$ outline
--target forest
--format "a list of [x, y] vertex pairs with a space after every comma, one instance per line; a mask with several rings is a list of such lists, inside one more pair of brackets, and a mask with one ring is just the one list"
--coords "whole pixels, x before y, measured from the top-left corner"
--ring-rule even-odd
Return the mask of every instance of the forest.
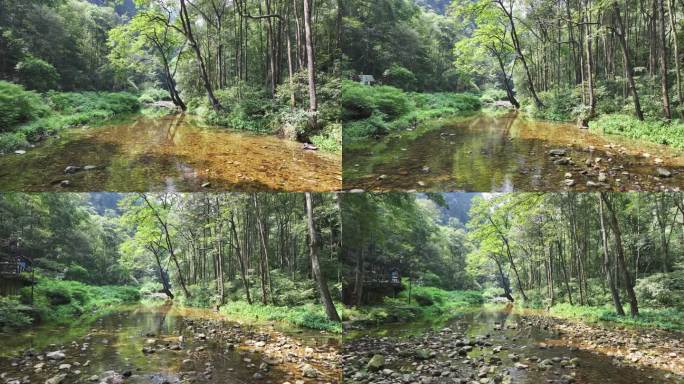
[[[305, 207], [304, 194], [136, 194], [94, 193], [89, 194], [6, 194], [2, 196], [3, 226], [3, 261], [18, 257], [26, 260], [33, 276], [24, 273], [18, 278], [27, 286], [18, 290], [22, 304], [28, 304], [29, 295], [33, 290], [36, 321], [71, 321], [70, 316], [79, 316], [97, 303], [69, 301], [66, 307], [55, 306], [51, 299], [63, 294], [69, 298], [69, 289], [83, 289], [105, 285], [119, 287], [132, 298], [178, 299], [183, 305], [230, 310], [224, 306], [239, 305], [246, 311], [252, 303], [261, 306], [303, 306], [318, 300], [316, 285], [319, 277], [325, 288], [326, 302], [331, 305], [337, 275], [335, 267], [340, 238], [337, 206], [332, 194], [322, 194], [307, 198]], [[302, 307], [296, 323], [335, 330], [335, 323], [327, 323], [325, 313]], [[308, 219], [309, 208], [312, 215], [316, 255], [310, 255]], [[335, 319], [335, 310], [330, 313], [331, 320]], [[3, 327], [14, 325], [3, 321]]]
[[[506, 153], [514, 153], [538, 164], [548, 181], [543, 190], [620, 190], [620, 185], [635, 183], [603, 169], [563, 179], [568, 164], [579, 165], [589, 151], [620, 162], [631, 175], [640, 172], [623, 163], [628, 158], [651, 168], [641, 179], [659, 178], [660, 184], [679, 186], [682, 180], [669, 180], [680, 168], [684, 132], [681, 76], [682, 4], [671, 0], [641, 2], [619, 1], [503, 1], [496, 0], [448, 1], [377, 0], [370, 6], [354, 0], [343, 3], [343, 115], [345, 155], [351, 165], [373, 160], [364, 155], [369, 149], [384, 159], [362, 169], [345, 168], [345, 187], [370, 190], [409, 189], [437, 191], [462, 190], [477, 192], [504, 191], [500, 177], [492, 172], [489, 182], [469, 185], [456, 178], [444, 186], [426, 176], [419, 180], [411, 174], [423, 166], [425, 146], [445, 157], [472, 155], [492, 168], [504, 169], [515, 180], [514, 190], [531, 191], [529, 177], [516, 176], [521, 170]], [[404, 168], [412, 176], [409, 183], [381, 164], [402, 151], [409, 153], [410, 160], [394, 160], [393, 168]], [[467, 173], [456, 164], [443, 165], [427, 164], [434, 173], [447, 178], [450, 170]], [[552, 148], [568, 147], [567, 161], [547, 157], [545, 166], [539, 165]], [[385, 180], [372, 182], [385, 173]], [[465, 173], [465, 180], [478, 177]]]
[[[677, 382], [682, 379], [681, 348], [668, 339], [677, 339], [682, 330], [683, 293], [684, 200], [681, 193], [595, 193], [418, 194], [392, 193], [345, 194], [343, 201], [343, 243], [341, 263], [343, 278], [343, 320], [350, 330], [350, 341], [346, 342], [345, 378], [353, 382], [382, 377], [385, 361], [406, 364], [417, 360], [429, 365], [426, 369], [439, 369], [440, 353], [468, 356], [471, 351], [485, 357], [492, 353], [494, 357], [474, 366], [475, 372], [496, 381], [509, 374], [496, 366], [516, 369], [534, 380], [550, 379], [546, 370], [559, 368], [565, 381], [568, 375], [591, 382], [623, 382], [614, 378], [646, 364], [664, 371], [651, 373], [662, 382]], [[452, 377], [468, 377], [474, 368], [465, 364], [461, 371], [446, 374]], [[403, 345], [402, 349], [419, 349], [414, 355], [391, 352], [390, 345]], [[581, 351], [591, 351], [598, 356], [592, 364], [582, 360], [591, 359]], [[400, 338], [403, 331], [416, 336], [408, 340]], [[645, 346], [649, 338], [663, 348]], [[647, 379], [639, 372], [632, 382]], [[415, 371], [416, 379], [427, 373]], [[385, 335], [400, 337], [386, 341]], [[582, 363], [569, 362], [576, 356]], [[507, 348], [511, 353], [496, 354]]]
[[[111, 348], [87, 353], [98, 372], [86, 374], [55, 366], [30, 373], [34, 379], [43, 381], [64, 374], [69, 381], [95, 374], [105, 383], [107, 369], [123, 374], [132, 367], [110, 358], [116, 351], [137, 362], [139, 369], [157, 372], [166, 364], [179, 364], [171, 372], [181, 377], [191, 370], [177, 351], [210, 353], [206, 360], [217, 362], [216, 377], [239, 380], [270, 380], [288, 375], [313, 379], [336, 376], [334, 344], [341, 330], [336, 304], [339, 300], [337, 261], [340, 244], [340, 224], [337, 197], [333, 194], [203, 194], [146, 193], [132, 194], [100, 193], [84, 194], [62, 193], [29, 194], [9, 193], [0, 196], [2, 288], [0, 324], [3, 334], [3, 357], [17, 352], [30, 359], [44, 348], [54, 352], [53, 344], [81, 343], [94, 336], [118, 340]], [[293, 357], [284, 364], [283, 357], [271, 350], [277, 342], [281, 347], [296, 342], [298, 346], [286, 347]], [[269, 363], [246, 365], [243, 354], [260, 353]], [[1, 371], [11, 370], [11, 359], [0, 358]], [[193, 354], [189, 358], [204, 364], [205, 357]], [[138, 361], [155, 353], [161, 360]], [[54, 329], [69, 328], [68, 332], [55, 336]], [[232, 345], [230, 353], [222, 351], [228, 341]], [[73, 354], [64, 346], [60, 353]], [[148, 329], [154, 323], [161, 329]], [[315, 341], [315, 352], [308, 340]], [[180, 343], [168, 344], [180, 337]], [[119, 324], [126, 322], [123, 332]], [[184, 328], [192, 328], [189, 336]]]
[[[233, 131], [267, 134], [283, 139], [274, 144], [281, 148], [291, 148], [287, 141], [300, 142], [303, 151], [313, 152], [318, 149], [335, 154], [341, 151], [341, 130], [338, 99], [340, 91], [337, 52], [339, 48], [339, 18], [335, 1], [315, 1], [243, 0], [235, 2], [212, 0], [159, 1], [155, 0], [118, 1], [54, 0], [27, 1], [9, 0], [0, 5], [0, 137], [0, 153], [20, 155], [26, 163], [32, 152], [47, 153], [56, 162], [72, 161], [75, 152], [80, 161], [88, 161], [84, 153], [92, 151], [71, 128], [86, 126], [94, 128], [101, 140], [120, 138], [119, 126], [137, 122], [148, 128], [122, 145], [149, 140], [149, 136], [160, 135], [152, 127], [162, 124], [166, 130], [190, 130], [185, 137], [203, 127], [213, 127], [224, 149], [229, 150], [236, 139], [228, 132]], [[74, 145], [66, 149], [72, 154], [51, 153], [49, 147], [66, 142]], [[257, 137], [252, 145], [262, 147], [272, 142]], [[168, 116], [188, 115], [180, 126]], [[186, 139], [172, 143], [176, 147], [194, 145]], [[145, 150], [154, 150], [152, 141]], [[85, 191], [105, 189], [100, 186]], [[268, 158], [268, 150], [260, 156]], [[124, 147], [119, 152], [132, 151]], [[40, 167], [29, 162], [28, 167]]]

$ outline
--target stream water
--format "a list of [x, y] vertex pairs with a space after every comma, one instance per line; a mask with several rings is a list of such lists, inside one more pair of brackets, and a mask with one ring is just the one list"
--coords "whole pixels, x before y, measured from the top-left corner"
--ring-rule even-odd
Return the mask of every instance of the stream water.
[[[67, 327], [37, 327], [30, 331], [9, 335], [0, 335], [0, 371], [3, 381], [26, 378], [35, 383], [42, 383], [61, 374], [67, 374], [62, 383], [117, 382], [107, 376], [124, 375], [127, 383], [177, 383], [181, 381], [207, 383], [263, 383], [301, 380], [305, 383], [326, 382], [338, 384], [340, 375], [338, 358], [339, 336], [306, 331], [298, 332], [279, 330], [273, 327], [256, 327], [228, 322], [212, 311], [161, 306], [144, 306], [140, 305], [107, 315], [87, 325], [75, 325]], [[66, 356], [62, 359], [51, 360], [46, 353], [60, 351]], [[315, 377], [305, 377], [303, 371], [316, 370]], [[59, 367], [63, 364], [69, 364], [70, 368]]]
[[[534, 121], [513, 115], [499, 117], [477, 116], [440, 122], [438, 128], [423, 126], [379, 139], [371, 139], [345, 146], [343, 158], [344, 189], [362, 189], [372, 191], [410, 190], [427, 191], [467, 191], [480, 192], [585, 190], [666, 190], [684, 187], [684, 151], [661, 145], [652, 144], [616, 137], [605, 137], [580, 129], [573, 125]], [[549, 155], [553, 149], [563, 154], [556, 156]]]
[[[424, 376], [432, 378], [428, 383], [453, 383], [453, 377], [444, 374], [451, 372], [459, 379], [466, 379], [490, 383], [603, 383], [623, 384], [646, 383], [683, 383], [684, 376], [665, 370], [631, 364], [627, 361], [615, 359], [611, 354], [575, 346], [566, 335], [560, 334], [527, 315], [512, 311], [510, 307], [484, 307], [456, 315], [450, 320], [437, 325], [416, 323], [385, 325], [379, 328], [352, 332], [343, 345], [345, 383], [402, 383], [407, 376], [419, 383]], [[371, 356], [375, 353], [385, 354], [385, 368], [392, 370], [396, 375], [380, 372], [374, 376], [366, 377], [358, 373], [368, 359], [362, 357], [354, 369], [350, 369], [359, 356]], [[430, 359], [417, 359], [413, 354], [420, 348], [436, 354]], [[684, 362], [680, 356], [677, 367], [681, 370], [684, 366]], [[543, 367], [544, 360], [551, 361], [549, 366]], [[465, 354], [461, 348], [469, 348]], [[526, 365], [516, 367], [516, 363]]]
[[272, 136], [241, 133], [220, 128], [201, 126], [185, 115], [171, 115], [155, 118], [136, 116], [101, 126], [69, 129], [22, 154], [11, 153], [0, 157], [0, 191], [51, 191], [55, 190], [86, 191], [187, 191], [210, 190], [252, 191], [328, 191], [341, 189], [341, 156], [316, 151], [304, 150], [302, 144]]

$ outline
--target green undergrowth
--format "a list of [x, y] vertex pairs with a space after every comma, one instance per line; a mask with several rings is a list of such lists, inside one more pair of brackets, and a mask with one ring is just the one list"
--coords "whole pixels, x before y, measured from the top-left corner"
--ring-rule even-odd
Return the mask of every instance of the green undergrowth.
[[31, 317], [33, 323], [47, 323], [68, 324], [79, 318], [94, 316], [100, 316], [105, 312], [126, 304], [136, 303], [141, 299], [137, 288], [128, 286], [94, 286], [75, 281], [63, 280], [41, 277], [38, 278], [33, 290], [33, 304], [31, 304], [31, 286], [22, 288], [19, 297], [15, 299], [17, 303], [24, 306], [25, 314]]
[[600, 307], [571, 305], [567, 303], [563, 303], [552, 306], [549, 311], [550, 315], [561, 318], [590, 323], [605, 322], [628, 326], [643, 328], [656, 328], [673, 331], [684, 332], [684, 310], [675, 308], [639, 308], [639, 317], [633, 318], [629, 315], [629, 305], [625, 305], [624, 309], [627, 315], [623, 316], [618, 316], [613, 307], [609, 306]]
[[6, 152], [25, 147], [46, 137], [54, 134], [66, 128], [90, 124], [94, 124], [110, 119], [114, 116], [136, 112], [140, 109], [140, 103], [135, 95], [124, 92], [58, 92], [52, 91], [42, 94], [25, 90], [22, 86], [4, 81], [0, 81], [0, 152]]
[[258, 303], [254, 303], [251, 305], [244, 301], [232, 301], [222, 306], [220, 312], [232, 320], [257, 324], [273, 321], [284, 322], [299, 327], [326, 331], [336, 333], [342, 333], [341, 324], [328, 320], [325, 314], [324, 309], [321, 305], [313, 304], [308, 304], [293, 306], [287, 306], [265, 305]]
[[611, 114], [601, 116], [589, 123], [590, 130], [594, 132], [602, 134], [623, 136], [628, 138], [647, 141], [659, 144], [668, 145], [677, 148], [684, 148], [684, 123], [678, 120], [674, 120], [669, 123], [661, 120], [648, 120], [640, 121], [633, 116], [621, 114]]
[[448, 291], [434, 287], [414, 286], [411, 290], [411, 299], [409, 303], [409, 291], [405, 289], [394, 298], [386, 297], [382, 304], [353, 308], [345, 308], [342, 314], [344, 321], [351, 321], [355, 323], [364, 323], [370, 325], [376, 325], [388, 323], [402, 323], [427, 320], [437, 322], [453, 317], [455, 312], [460, 312], [485, 303], [481, 292], [475, 291]]
[[342, 119], [344, 126], [344, 142], [351, 142], [369, 137], [385, 135], [389, 133], [414, 127], [425, 121], [459, 115], [471, 114], [481, 108], [480, 98], [476, 95], [465, 93], [423, 93], [407, 92], [391, 86], [367, 86], [351, 81], [344, 81], [342, 85]]
[[[315, 115], [308, 111], [308, 78], [305, 71], [299, 71], [293, 75], [293, 79], [277, 87], [276, 92], [272, 95], [263, 87], [242, 83], [215, 91], [215, 96], [221, 105], [220, 110], [215, 110], [203, 94], [189, 97], [187, 101], [188, 113], [197, 116], [203, 123], [235, 130], [266, 134], [279, 134], [291, 140], [309, 140], [320, 149], [330, 152], [341, 152], [341, 125], [339, 119], [340, 77], [327, 74], [317, 74], [317, 111]], [[316, 124], [310, 124], [315, 116]]]

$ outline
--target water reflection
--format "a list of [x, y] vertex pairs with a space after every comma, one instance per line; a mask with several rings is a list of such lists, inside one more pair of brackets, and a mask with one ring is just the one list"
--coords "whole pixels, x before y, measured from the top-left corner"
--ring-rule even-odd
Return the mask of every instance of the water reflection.
[[[438, 128], [407, 131], [378, 140], [372, 139], [344, 147], [344, 189], [358, 188], [377, 191], [401, 190], [456, 191], [547, 191], [570, 190], [584, 191], [592, 189], [613, 190], [651, 190], [684, 187], [684, 157], [682, 151], [664, 146], [643, 143], [615, 137], [606, 138], [567, 124], [557, 124], [534, 121], [515, 116], [497, 117], [480, 115], [470, 118], [441, 122]], [[658, 167], [665, 168], [673, 174], [670, 178], [658, 177]], [[563, 156], [549, 156], [551, 149], [563, 149]]]
[[[200, 126], [185, 115], [173, 115], [154, 119], [140, 116], [118, 123], [95, 128], [78, 128], [65, 131], [60, 138], [54, 138], [22, 155], [11, 154], [0, 157], [0, 191], [50, 191], [54, 190], [93, 191], [105, 190], [114, 191], [187, 191], [210, 190], [253, 191], [267, 190], [298, 191], [328, 191], [341, 189], [341, 160], [339, 155], [303, 150], [302, 144], [269, 136], [234, 132], [223, 129]], [[75, 173], [65, 173], [68, 166], [80, 167]]]

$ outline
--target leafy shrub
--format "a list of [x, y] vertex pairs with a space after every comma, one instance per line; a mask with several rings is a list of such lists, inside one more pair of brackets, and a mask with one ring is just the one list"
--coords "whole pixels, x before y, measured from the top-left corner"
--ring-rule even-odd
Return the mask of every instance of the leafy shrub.
[[279, 127], [282, 131], [285, 137], [294, 140], [306, 133], [310, 120], [315, 115], [301, 108], [285, 108], [280, 111], [278, 118], [272, 122], [278, 125], [272, 128], [275, 132]]
[[88, 282], [89, 274], [87, 270], [81, 266], [76, 264], [72, 264], [67, 268], [64, 279], [69, 280], [73, 280], [83, 282]]
[[542, 110], [532, 106], [532, 116], [536, 118], [555, 121], [571, 121], [578, 117], [575, 106], [583, 104], [578, 94], [574, 89], [568, 88], [562, 88], [551, 91], [541, 92], [538, 95], [545, 106]]
[[20, 303], [15, 298], [4, 297], [0, 296], [0, 330], [7, 331], [14, 329], [21, 328], [30, 325], [32, 322], [32, 318], [26, 314], [30, 308]]
[[31, 91], [27, 91], [20, 85], [4, 81], [0, 81], [0, 132], [4, 132], [11, 131], [17, 125], [31, 121], [45, 115], [48, 110], [37, 93]]
[[54, 66], [43, 60], [29, 55], [16, 64], [15, 70], [21, 84], [25, 85], [29, 89], [36, 90], [41, 92], [57, 88], [57, 84], [60, 78]]
[[485, 90], [480, 97], [481, 103], [493, 103], [497, 101], [507, 99], [507, 95], [505, 90], [493, 87], [490, 87]]
[[117, 289], [111, 291], [113, 299], [122, 303], [134, 303], [140, 300], [141, 298], [140, 292], [137, 288], [128, 286], [118, 286]]
[[56, 286], [52, 287], [45, 287], [41, 292], [47, 299], [50, 305], [56, 306], [60, 305], [69, 304], [72, 298], [70, 293], [65, 287], [61, 286]]
[[376, 109], [385, 115], [385, 120], [393, 120], [407, 113], [413, 109], [407, 94], [396, 88], [388, 86], [373, 87], [375, 95], [374, 98], [374, 102]]
[[0, 134], [0, 153], [6, 151], [13, 150], [11, 149], [18, 148], [28, 146], [29, 142], [26, 137], [22, 132], [4, 132]]
[[366, 86], [350, 81], [344, 81], [342, 85], [342, 96], [341, 100], [342, 110], [342, 121], [351, 121], [363, 119], [371, 117], [375, 108], [374, 97], [373, 92], [371, 87]]
[[342, 333], [341, 324], [328, 320], [321, 305], [310, 304], [295, 306], [284, 306], [264, 305], [257, 303], [250, 305], [243, 301], [232, 301], [221, 307], [221, 313], [235, 320], [247, 321], [251, 323], [269, 321], [280, 321], [289, 323], [297, 326], [306, 328], [324, 330], [336, 333]]
[[262, 132], [268, 131], [271, 127], [269, 123], [275, 115], [273, 101], [263, 89], [245, 84], [240, 84], [233, 87], [217, 90], [215, 95], [224, 109], [220, 111], [215, 111], [205, 98], [200, 99], [196, 98], [187, 104], [190, 112], [198, 116], [207, 123], [239, 130]]
[[[136, 302], [141, 298], [137, 288], [124, 286], [93, 286], [70, 280], [61, 280], [38, 275], [33, 294], [33, 305], [36, 311], [35, 316], [43, 321], [62, 323], [71, 323], [77, 317], [85, 313], [95, 311], [117, 305]], [[25, 287], [20, 292], [21, 303], [31, 304], [31, 287]]]
[[654, 274], [638, 280], [635, 286], [635, 291], [640, 302], [644, 303], [652, 307], [675, 307], [684, 308], [684, 271], [677, 271], [670, 273], [662, 273]]
[[669, 123], [658, 120], [650, 120], [640, 121], [636, 118], [629, 115], [616, 114], [614, 115], [604, 115], [595, 120], [590, 122], [589, 126], [592, 131], [604, 134], [611, 134], [623, 136], [634, 139], [643, 140], [665, 145], [669, 145], [678, 148], [684, 148], [684, 122], [674, 120]]
[[[630, 316], [619, 316], [615, 313], [615, 309], [609, 305], [601, 306], [585, 306], [571, 305], [567, 303], [554, 305], [550, 309], [550, 313], [554, 316], [575, 319], [584, 322], [604, 322], [608, 321], [629, 326], [636, 326], [642, 328], [659, 328], [669, 330], [680, 331], [684, 331], [684, 314], [681, 309], [673, 308], [639, 308], [640, 315], [634, 319]], [[629, 308], [628, 304], [624, 310], [629, 314]]]
[[416, 82], [416, 77], [413, 72], [406, 68], [402, 66], [393, 63], [390, 67], [383, 72], [383, 77], [386, 83], [400, 88], [404, 90], [412, 90]]
[[205, 284], [198, 284], [196, 285], [188, 285], [187, 288], [191, 296], [190, 298], [182, 294], [179, 297], [181, 304], [192, 307], [209, 308], [218, 303], [218, 298], [215, 294], [216, 290], [212, 287]]
[[157, 88], [146, 88], [142, 93], [139, 98], [139, 100], [143, 98], [146, 100], [152, 100], [152, 102], [156, 101], [167, 100], [171, 101], [171, 97], [168, 91], [163, 89]]
[[311, 138], [312, 143], [323, 150], [330, 152], [335, 152], [339, 153], [342, 152], [342, 124], [338, 123], [329, 124], [323, 131], [316, 135]]
[[415, 294], [414, 297], [415, 301], [421, 306], [430, 306], [434, 304], [434, 303], [431, 297], [427, 295], [422, 294], [418, 293], [420, 294]]
[[151, 97], [148, 95], [144, 95], [144, 94], [138, 97], [138, 102], [141, 104], [151, 104], [155, 102], [155, 100]]
[[50, 92], [47, 94], [48, 102], [54, 111], [63, 114], [74, 114], [81, 113], [82, 120], [88, 120], [89, 116], [98, 116], [137, 112], [141, 106], [136, 96], [132, 94], [124, 92], [111, 93], [103, 92]]
[[148, 280], [149, 281], [146, 281], [140, 286], [139, 291], [140, 295], [146, 296], [154, 293], [161, 292], [163, 288], [162, 284], [160, 282]]

